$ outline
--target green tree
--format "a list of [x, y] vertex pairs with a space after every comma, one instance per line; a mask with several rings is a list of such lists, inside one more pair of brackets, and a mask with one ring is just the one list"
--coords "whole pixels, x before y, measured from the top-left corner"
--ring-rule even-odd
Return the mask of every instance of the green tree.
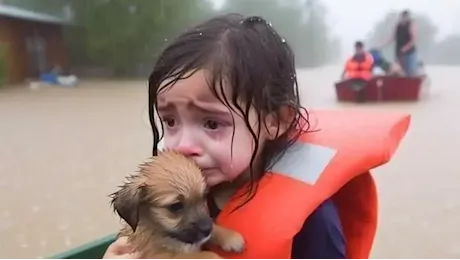
[[338, 49], [338, 40], [331, 37], [325, 20], [326, 10], [319, 0], [309, 0], [305, 1], [297, 0], [284, 1], [276, 0], [230, 0], [225, 3], [222, 12], [236, 12], [248, 15], [256, 15], [261, 16], [271, 23], [281, 36], [287, 40], [295, 52], [298, 65], [308, 67], [321, 65], [332, 60], [337, 53]]
[[210, 14], [212, 9], [209, 3], [204, 0], [128, 0], [88, 0], [82, 1], [76, 0], [71, 4], [76, 15], [76, 22], [79, 26], [67, 34], [70, 43], [74, 52], [74, 59], [81, 59], [81, 53], [84, 53], [85, 61], [96, 65], [114, 68], [117, 74], [122, 75], [133, 72], [140, 65], [152, 62], [153, 56], [165, 43], [169, 38], [173, 37], [191, 23], [194, 23]]

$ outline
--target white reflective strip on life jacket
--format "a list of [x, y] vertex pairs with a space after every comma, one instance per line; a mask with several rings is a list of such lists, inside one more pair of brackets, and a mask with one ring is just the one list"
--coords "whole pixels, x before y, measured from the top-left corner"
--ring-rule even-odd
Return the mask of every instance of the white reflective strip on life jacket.
[[312, 185], [315, 184], [327, 166], [335, 155], [337, 151], [333, 149], [323, 146], [307, 143], [296, 142], [290, 147], [286, 151], [280, 159], [273, 165], [269, 171], [288, 176]]

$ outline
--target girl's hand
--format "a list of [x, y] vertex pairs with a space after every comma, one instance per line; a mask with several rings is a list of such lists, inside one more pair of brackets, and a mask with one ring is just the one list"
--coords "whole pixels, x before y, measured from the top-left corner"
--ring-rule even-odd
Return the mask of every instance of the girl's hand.
[[132, 251], [132, 248], [129, 246], [127, 237], [120, 237], [108, 247], [103, 257], [103, 259], [138, 259], [139, 257], [137, 253]]

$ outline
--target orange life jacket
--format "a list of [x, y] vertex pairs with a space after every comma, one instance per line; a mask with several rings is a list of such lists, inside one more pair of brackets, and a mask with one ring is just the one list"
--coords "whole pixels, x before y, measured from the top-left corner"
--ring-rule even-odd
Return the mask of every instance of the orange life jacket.
[[377, 226], [377, 195], [375, 186], [369, 170], [388, 162], [404, 136], [410, 123], [410, 115], [363, 112], [333, 111], [318, 111], [310, 115], [316, 118], [318, 131], [305, 134], [279, 159], [268, 173], [261, 179], [254, 197], [242, 207], [233, 211], [240, 202], [242, 189], [236, 193], [217, 218], [217, 223], [240, 232], [246, 240], [246, 250], [241, 254], [225, 253], [215, 248], [211, 249], [225, 258], [291, 258], [291, 249], [294, 237], [301, 229], [305, 221], [312, 212], [327, 199], [332, 198], [337, 206], [346, 240], [346, 253], [348, 258], [368, 258], [370, 253]]
[[361, 79], [368, 80], [372, 78], [373, 74], [374, 73], [372, 73], [374, 60], [371, 54], [365, 52], [364, 57], [365, 57], [363, 61], [357, 61], [355, 57], [356, 56], [351, 57], [346, 63], [345, 69], [346, 73], [346, 78], [351, 79]]

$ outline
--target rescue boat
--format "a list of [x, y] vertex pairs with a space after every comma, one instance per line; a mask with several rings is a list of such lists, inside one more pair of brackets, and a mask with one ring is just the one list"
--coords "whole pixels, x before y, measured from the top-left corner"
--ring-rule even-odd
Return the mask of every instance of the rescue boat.
[[363, 102], [374, 102], [397, 101], [418, 101], [428, 94], [429, 81], [426, 76], [410, 77], [388, 76], [381, 75], [383, 76], [376, 76], [369, 80], [363, 89], [361, 91], [364, 93], [359, 93], [353, 89], [353, 80], [349, 79], [343, 80], [335, 83], [336, 94], [338, 101], [351, 102], [358, 102], [358, 95], [361, 95]]

